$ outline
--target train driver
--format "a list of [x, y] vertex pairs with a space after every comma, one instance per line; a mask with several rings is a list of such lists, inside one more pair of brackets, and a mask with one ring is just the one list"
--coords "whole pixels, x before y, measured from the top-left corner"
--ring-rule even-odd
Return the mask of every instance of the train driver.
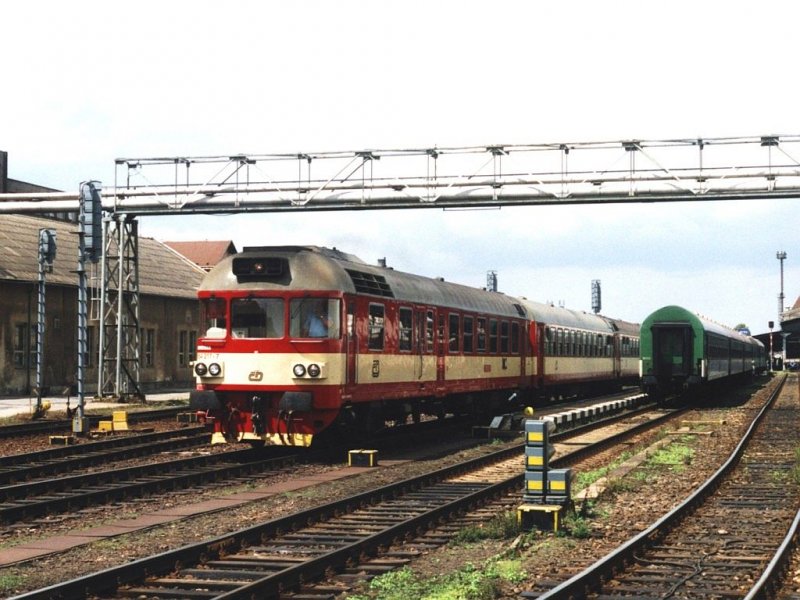
[[319, 301], [312, 304], [312, 309], [307, 316], [304, 325], [304, 332], [306, 337], [319, 338], [328, 337], [328, 332], [329, 322], [327, 312], [324, 301]]

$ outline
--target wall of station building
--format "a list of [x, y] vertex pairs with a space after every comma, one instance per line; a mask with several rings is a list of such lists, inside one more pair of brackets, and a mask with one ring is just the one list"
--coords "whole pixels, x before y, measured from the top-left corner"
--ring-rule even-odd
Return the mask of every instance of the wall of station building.
[[[144, 392], [160, 389], [187, 389], [194, 384], [190, 364], [195, 358], [196, 341], [199, 330], [199, 305], [195, 299], [140, 295], [140, 383]], [[36, 337], [38, 285], [34, 282], [16, 282], [0, 281], [0, 295], [4, 309], [0, 313], [0, 395], [22, 395], [34, 393], [36, 384]], [[43, 375], [43, 391], [56, 395], [76, 392], [77, 374], [77, 287], [47, 285], [46, 300]], [[88, 353], [84, 384], [85, 393], [94, 395], [97, 391], [100, 324], [98, 304], [91, 312], [88, 324]]]

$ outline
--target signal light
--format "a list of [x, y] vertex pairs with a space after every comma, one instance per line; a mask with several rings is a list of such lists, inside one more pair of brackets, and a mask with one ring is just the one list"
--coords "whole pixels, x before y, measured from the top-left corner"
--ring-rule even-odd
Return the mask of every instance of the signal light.
[[307, 371], [309, 376], [313, 378], [319, 377], [321, 370], [319, 365], [313, 363], [308, 366]]
[[306, 374], [306, 369], [304, 365], [298, 363], [294, 365], [293, 369], [293, 373], [295, 377], [302, 377]]
[[207, 366], [203, 363], [197, 363], [194, 370], [196, 375], [202, 377], [206, 375], [208, 371]]
[[221, 374], [222, 370], [221, 366], [217, 363], [211, 363], [208, 367], [208, 372], [210, 376], [215, 377], [219, 376]]

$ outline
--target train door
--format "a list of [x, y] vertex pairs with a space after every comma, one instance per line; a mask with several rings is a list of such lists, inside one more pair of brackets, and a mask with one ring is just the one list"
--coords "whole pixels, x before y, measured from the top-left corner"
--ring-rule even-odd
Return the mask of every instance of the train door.
[[621, 376], [622, 368], [622, 339], [619, 334], [615, 334], [614, 337], [614, 378], [618, 380]]
[[346, 385], [353, 385], [357, 383], [357, 349], [358, 345], [355, 318], [355, 302], [351, 300], [346, 302], [346, 316], [345, 320], [346, 326], [346, 338], [345, 342], [346, 362]]
[[445, 319], [445, 315], [443, 311], [435, 311], [434, 313], [436, 320], [435, 350], [436, 358], [436, 371], [437, 389], [444, 389], [445, 371], [445, 365], [446, 333], [445, 329], [446, 325]]
[[[422, 380], [424, 375], [425, 359], [425, 355], [431, 352], [427, 349], [428, 343], [428, 312], [423, 308], [417, 308], [416, 313], [416, 325], [414, 347], [413, 345], [415, 357], [414, 374], [417, 380]], [[429, 328], [432, 334], [432, 321]], [[429, 342], [432, 346], [432, 337]]]
[[532, 348], [533, 348], [535, 364], [534, 370], [536, 387], [540, 390], [544, 389], [545, 366], [545, 353], [546, 331], [544, 323], [531, 323], [530, 331]]
[[692, 328], [683, 326], [661, 326], [652, 328], [653, 338], [653, 362], [656, 377], [663, 380], [684, 380], [692, 374], [693, 362], [693, 349]]

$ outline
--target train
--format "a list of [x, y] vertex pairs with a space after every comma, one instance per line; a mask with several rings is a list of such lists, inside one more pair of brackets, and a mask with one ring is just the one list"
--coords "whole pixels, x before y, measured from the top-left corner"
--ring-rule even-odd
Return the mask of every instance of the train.
[[763, 373], [767, 368], [767, 353], [763, 344], [749, 335], [719, 324], [679, 306], [669, 305], [652, 312], [642, 322], [640, 334], [641, 357], [640, 362], [640, 374], [642, 391], [662, 401], [669, 396], [690, 394], [713, 382], [728, 381], [749, 374]]
[[196, 360], [192, 363], [197, 387], [190, 394], [190, 405], [213, 429], [212, 442], [306, 447], [325, 435], [372, 433], [387, 424], [421, 420], [422, 415], [468, 414], [489, 416], [515, 402], [520, 406], [545, 399], [606, 391], [638, 383], [639, 325], [434, 278], [402, 272], [381, 264], [370, 264], [337, 249], [316, 246], [249, 247], [224, 259], [208, 273], [197, 292], [206, 329], [198, 338]]

